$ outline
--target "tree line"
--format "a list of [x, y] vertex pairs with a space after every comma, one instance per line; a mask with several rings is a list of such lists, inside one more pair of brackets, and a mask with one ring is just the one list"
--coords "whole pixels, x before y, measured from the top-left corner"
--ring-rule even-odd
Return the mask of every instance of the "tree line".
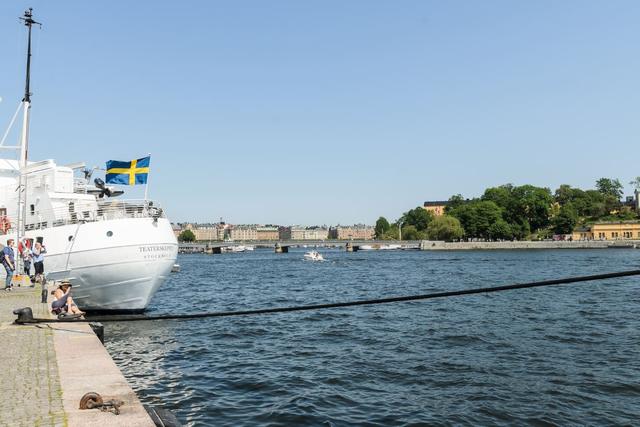
[[[548, 188], [529, 185], [516, 186], [509, 184], [487, 188], [479, 198], [465, 199], [460, 193], [449, 198], [444, 215], [437, 216], [421, 207], [417, 207], [404, 213], [396, 222], [390, 223], [385, 217], [380, 217], [375, 225], [376, 238], [386, 240], [397, 239], [401, 236], [403, 240], [443, 240], [474, 239], [501, 240], [546, 239], [554, 235], [571, 234], [576, 227], [599, 221], [607, 221], [632, 220], [640, 218], [634, 208], [623, 203], [623, 186], [618, 179], [601, 178], [596, 181], [595, 189], [584, 190], [566, 185], [562, 185], [553, 192]], [[640, 176], [629, 183], [640, 190]]]

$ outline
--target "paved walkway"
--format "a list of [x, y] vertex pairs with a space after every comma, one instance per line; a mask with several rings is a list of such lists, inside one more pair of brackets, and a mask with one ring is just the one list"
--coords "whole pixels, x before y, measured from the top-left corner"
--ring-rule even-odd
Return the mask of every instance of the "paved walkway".
[[11, 324], [16, 317], [12, 313], [15, 308], [31, 307], [35, 317], [49, 317], [48, 305], [40, 303], [40, 287], [34, 288], [15, 288], [10, 293], [0, 289], [0, 353], [2, 360], [2, 373], [0, 377], [0, 426], [63, 426], [67, 424], [62, 399], [62, 392], [60, 384], [53, 342], [53, 332], [44, 325], [40, 328], [33, 326], [20, 326]]
[[[12, 324], [16, 317], [12, 311], [17, 308], [31, 307], [35, 318], [50, 318], [49, 305], [40, 303], [40, 286], [33, 288], [15, 288], [10, 293], [0, 289], [0, 356], [3, 363], [0, 379], [0, 426], [61, 426], [68, 427], [141, 426], [154, 427], [153, 423], [120, 371], [87, 323], [20, 325]], [[86, 392], [99, 392], [105, 400], [116, 399], [124, 402], [120, 415], [95, 410], [78, 410], [80, 399]]]

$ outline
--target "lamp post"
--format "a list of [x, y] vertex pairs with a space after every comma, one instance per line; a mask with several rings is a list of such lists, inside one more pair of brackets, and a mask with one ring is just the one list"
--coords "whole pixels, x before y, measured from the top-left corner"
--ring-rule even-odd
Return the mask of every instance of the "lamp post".
[[402, 233], [401, 229], [403, 222], [401, 221], [399, 221], [399, 227], [398, 225], [399, 229], [398, 227], [399, 233], [399, 241], [402, 241]]

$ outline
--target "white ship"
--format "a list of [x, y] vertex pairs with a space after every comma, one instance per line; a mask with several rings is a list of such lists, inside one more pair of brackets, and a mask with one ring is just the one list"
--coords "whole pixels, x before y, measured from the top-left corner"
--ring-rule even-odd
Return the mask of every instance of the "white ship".
[[[27, 83], [24, 98], [20, 107], [23, 113], [23, 123], [20, 144], [14, 147], [3, 146], [4, 140], [0, 142], [0, 148], [14, 148], [20, 152], [18, 160], [0, 159], [0, 235], [1, 243], [5, 243], [7, 239], [41, 241], [47, 249], [44, 263], [47, 280], [67, 278], [73, 285], [73, 298], [82, 310], [95, 311], [120, 311], [139, 312], [144, 310], [158, 288], [169, 275], [177, 257], [178, 245], [169, 221], [157, 204], [147, 200], [121, 200], [113, 197], [123, 193], [107, 186], [100, 180], [90, 183], [91, 171], [84, 169], [82, 164], [71, 166], [61, 166], [50, 160], [31, 162], [27, 160], [28, 131], [30, 102], [29, 79], [31, 25], [36, 24], [29, 9], [22, 18], [29, 29], [29, 38], [27, 62]], [[75, 178], [74, 171], [84, 175]]]

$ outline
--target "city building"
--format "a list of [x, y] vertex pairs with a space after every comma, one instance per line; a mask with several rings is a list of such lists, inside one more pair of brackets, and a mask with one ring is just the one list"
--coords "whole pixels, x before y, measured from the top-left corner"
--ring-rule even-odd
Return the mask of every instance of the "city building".
[[447, 201], [425, 201], [423, 205], [423, 208], [428, 211], [432, 212], [434, 216], [440, 216], [444, 215], [444, 213], [445, 207], [450, 203]]
[[375, 236], [375, 231], [374, 227], [361, 224], [350, 226], [339, 226], [329, 228], [329, 238], [333, 239], [344, 240], [373, 240]]
[[306, 227], [293, 226], [289, 227], [280, 227], [279, 232], [280, 240], [325, 240], [328, 238], [329, 230], [325, 228], [321, 227]]
[[271, 241], [279, 239], [279, 232], [278, 227], [272, 226], [265, 226], [261, 227], [257, 227], [256, 232], [257, 240], [262, 240], [266, 241], [269, 240]]
[[229, 240], [236, 241], [251, 241], [258, 240], [257, 229], [255, 226], [231, 226], [227, 231]]
[[224, 228], [216, 225], [205, 225], [199, 226], [190, 230], [194, 233], [196, 241], [218, 241], [223, 239], [224, 235]]
[[595, 223], [589, 226], [576, 228], [572, 235], [572, 240], [605, 240], [628, 239], [640, 239], [640, 221], [619, 221], [617, 222], [603, 222]]
[[224, 230], [225, 224], [211, 224], [209, 223], [205, 224], [184, 223], [180, 224], [176, 224], [173, 228], [176, 237], [185, 230], [191, 231], [194, 235], [196, 241], [211, 241], [222, 240], [224, 236]]

